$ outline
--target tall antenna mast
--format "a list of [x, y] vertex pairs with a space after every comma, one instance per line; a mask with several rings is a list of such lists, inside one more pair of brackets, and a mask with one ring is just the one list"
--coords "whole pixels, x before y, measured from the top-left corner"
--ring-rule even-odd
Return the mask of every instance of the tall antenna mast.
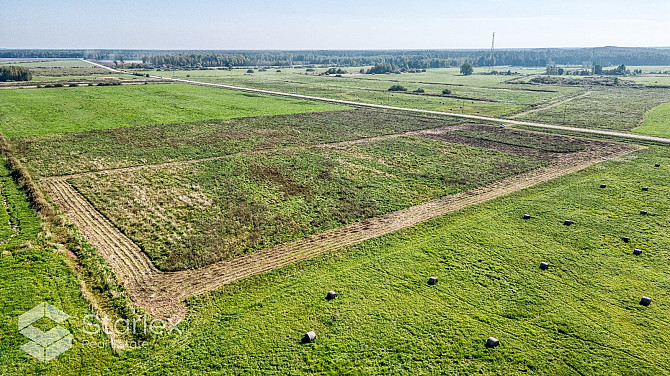
[[489, 63], [490, 71], [494, 70], [493, 69], [494, 62], [493, 58], [494, 54], [494, 48], [495, 36], [495, 32], [493, 32], [492, 39], [490, 55], [489, 59]]

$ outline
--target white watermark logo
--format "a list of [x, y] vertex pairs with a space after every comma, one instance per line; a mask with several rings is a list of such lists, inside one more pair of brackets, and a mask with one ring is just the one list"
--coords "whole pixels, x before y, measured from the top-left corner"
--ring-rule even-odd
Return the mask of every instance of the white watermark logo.
[[[126, 342], [124, 338], [135, 338], [149, 335], [182, 334], [182, 330], [178, 326], [182, 319], [175, 322], [168, 318], [167, 321], [160, 319], [149, 319], [145, 316], [141, 316], [130, 319], [119, 318], [114, 320], [106, 316], [101, 317], [90, 313], [82, 318], [83, 332], [90, 336], [96, 336], [103, 332], [110, 341], [92, 341], [84, 338], [81, 342], [82, 346], [88, 348], [103, 348], [110, 347], [120, 349], [132, 349], [144, 346], [148, 343], [141, 340]], [[43, 302], [18, 317], [18, 327], [19, 333], [31, 340], [20, 347], [25, 352], [43, 362], [48, 362], [71, 348], [74, 336], [66, 329], [58, 325], [47, 331], [40, 330], [39, 326], [43, 327], [40, 323], [45, 324], [41, 320], [45, 318], [59, 324], [67, 320], [69, 315], [48, 303]]]
[[30, 310], [19, 316], [18, 321], [18, 328], [19, 332], [31, 341], [19, 347], [25, 352], [43, 362], [49, 361], [70, 349], [72, 346], [72, 334], [66, 329], [58, 325], [45, 332], [32, 325], [43, 318], [47, 318], [59, 324], [68, 319], [69, 315], [53, 306], [44, 302], [39, 304]]

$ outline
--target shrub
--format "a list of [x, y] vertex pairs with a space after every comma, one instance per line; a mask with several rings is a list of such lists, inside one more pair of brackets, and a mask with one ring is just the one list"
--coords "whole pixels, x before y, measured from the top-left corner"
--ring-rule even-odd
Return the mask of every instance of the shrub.
[[444, 95], [448, 95], [452, 94], [451, 90], [447, 88], [446, 88], [442, 90], [442, 94]]
[[254, 74], [254, 70], [252, 69], [248, 69], [246, 73], [252, 74], [253, 72]]
[[336, 75], [340, 75], [348, 73], [347, 71], [340, 68], [330, 68], [325, 72], [323, 73], [326, 75], [330, 75], [334, 74]]
[[11, 81], [28, 81], [32, 80], [32, 75], [29, 69], [24, 67], [16, 66], [5, 66], [0, 68], [0, 82]]
[[387, 90], [390, 91], [406, 91], [408, 90], [404, 87], [396, 84], [397, 85], [393, 85]]
[[416, 88], [418, 89], [414, 90], [414, 93], [425, 93], [425, 90], [421, 88]]

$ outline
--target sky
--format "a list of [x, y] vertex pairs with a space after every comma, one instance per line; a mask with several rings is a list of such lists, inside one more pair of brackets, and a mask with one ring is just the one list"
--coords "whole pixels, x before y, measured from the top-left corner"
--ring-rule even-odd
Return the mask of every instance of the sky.
[[619, 46], [670, 47], [670, 0], [621, 1], [617, 0], [572, 0], [550, 1], [510, 0], [433, 0], [411, 1], [381, 0], [365, 1], [279, 0], [269, 1], [247, 0], [160, 1], [150, 0], [118, 1], [0, 0], [0, 48], [153, 49], [281, 49], [285, 50], [314, 49], [490, 49], [492, 32], [496, 33], [496, 48]]

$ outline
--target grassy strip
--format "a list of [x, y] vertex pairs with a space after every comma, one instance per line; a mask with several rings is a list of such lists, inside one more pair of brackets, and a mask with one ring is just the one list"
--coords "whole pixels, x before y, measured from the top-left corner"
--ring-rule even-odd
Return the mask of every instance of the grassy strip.
[[63, 224], [63, 220], [56, 213], [53, 207], [45, 198], [43, 193], [40, 188], [36, 185], [31, 176], [14, 155], [10, 144], [0, 131], [0, 150], [4, 157], [11, 176], [25, 193], [32, 207], [50, 224], [55, 226], [59, 226]]
[[93, 293], [106, 299], [107, 305], [112, 311], [110, 316], [116, 316], [127, 319], [131, 319], [143, 313], [134, 306], [127, 294], [110, 269], [107, 263], [72, 225], [66, 223], [62, 217], [58, 215], [53, 205], [46, 200], [42, 191], [34, 181], [28, 172], [14, 156], [11, 147], [4, 136], [0, 132], [0, 149], [4, 157], [11, 176], [25, 194], [32, 208], [37, 212], [47, 225], [53, 241], [63, 245], [77, 257], [78, 263], [77, 273], [84, 278]]
[[663, 137], [670, 137], [670, 103], [665, 103], [651, 110], [645, 114], [644, 121], [641, 125], [632, 130], [633, 133]]
[[551, 129], [531, 126], [519, 125], [514, 125], [513, 128], [532, 131], [540, 133], [543, 133], [559, 135], [564, 135], [574, 137], [616, 142], [649, 146], [661, 146], [668, 147], [667, 143], [658, 141], [639, 139], [631, 139], [631, 138], [600, 134], [571, 131], [556, 129]]

